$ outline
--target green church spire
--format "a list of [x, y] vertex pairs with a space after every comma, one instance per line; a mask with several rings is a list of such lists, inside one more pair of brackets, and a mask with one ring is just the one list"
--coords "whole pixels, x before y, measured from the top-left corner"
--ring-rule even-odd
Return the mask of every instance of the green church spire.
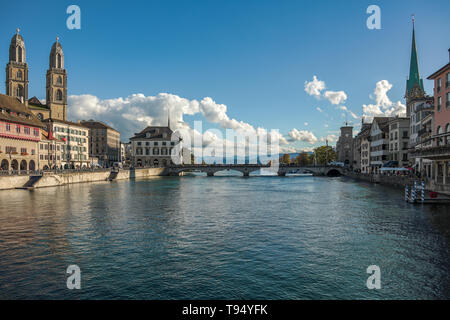
[[414, 15], [413, 18], [413, 23], [412, 46], [411, 50], [410, 71], [409, 78], [407, 81], [406, 95], [410, 94], [413, 88], [417, 86], [424, 92], [423, 81], [420, 77], [418, 59], [416, 44], [415, 36], [414, 19]]

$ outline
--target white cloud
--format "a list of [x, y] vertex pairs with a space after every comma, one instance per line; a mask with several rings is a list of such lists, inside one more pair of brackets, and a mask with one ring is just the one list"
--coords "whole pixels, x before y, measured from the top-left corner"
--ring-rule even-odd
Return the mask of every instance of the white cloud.
[[[182, 118], [186, 115], [193, 115], [200, 114], [209, 122], [217, 124], [223, 129], [232, 129], [236, 132], [242, 131], [247, 134], [258, 134], [261, 139], [278, 140], [281, 145], [287, 145], [288, 141], [283, 135], [276, 131], [268, 131], [262, 127], [254, 128], [251, 124], [231, 118], [227, 115], [227, 105], [216, 103], [212, 98], [206, 97], [199, 101], [186, 99], [173, 94], [161, 93], [155, 96], [146, 96], [142, 94], [133, 94], [125, 98], [118, 98], [102, 100], [95, 96], [87, 94], [81, 95], [72, 95], [68, 97], [69, 119], [75, 121], [93, 119], [103, 121], [121, 132], [121, 141], [126, 141], [149, 125], [162, 126], [167, 125], [168, 113], [170, 109], [171, 128], [176, 129], [184, 129], [193, 142], [195, 136], [199, 141], [203, 141], [202, 146], [221, 146], [235, 142], [226, 141], [225, 138], [209, 131], [201, 133], [191, 128]], [[242, 142], [238, 142], [238, 148], [243, 148]]]
[[316, 110], [322, 113], [324, 111], [319, 107], [317, 107]]
[[327, 91], [324, 93], [324, 97], [328, 99], [331, 103], [336, 105], [346, 101], [347, 97], [346, 93], [343, 91]]
[[304, 122], [304, 125], [307, 126], [309, 125], [308, 122]]
[[304, 89], [306, 93], [317, 98], [317, 99], [320, 98], [321, 92], [321, 91], [325, 89], [325, 82], [323, 81], [318, 80], [316, 76], [314, 74], [313, 79], [313, 80], [309, 82], [305, 81]]
[[[340, 106], [336, 107], [340, 110], [341, 110], [345, 112], [351, 116], [352, 118], [357, 119], [358, 119], [358, 117], [355, 113], [350, 110], [345, 106]], [[345, 118], [345, 114], [341, 114], [341, 117], [344, 118]]]
[[337, 135], [333, 134], [331, 134], [325, 137], [321, 137], [320, 140], [322, 142], [326, 142], [327, 139], [328, 141], [328, 143], [332, 143], [337, 141], [338, 138]]
[[300, 130], [300, 131], [295, 128], [288, 133], [288, 134], [290, 138], [289, 141], [297, 141], [306, 142], [312, 144], [316, 143], [318, 140], [317, 138], [312, 132], [304, 130]]
[[363, 116], [370, 122], [374, 117], [379, 116], [391, 117], [396, 116], [406, 116], [406, 106], [401, 103], [401, 100], [394, 103], [390, 100], [387, 94], [390, 89], [391, 91], [392, 85], [386, 80], [382, 80], [377, 82], [376, 87], [374, 91], [374, 97], [370, 96], [374, 101], [375, 99], [375, 104], [363, 105]]

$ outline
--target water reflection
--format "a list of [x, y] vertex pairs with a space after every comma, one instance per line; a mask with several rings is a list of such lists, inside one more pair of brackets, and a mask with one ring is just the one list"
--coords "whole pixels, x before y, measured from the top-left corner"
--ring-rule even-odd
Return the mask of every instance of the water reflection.
[[[194, 175], [182, 177], [157, 177], [145, 180], [106, 182], [39, 189], [34, 191], [13, 190], [0, 192], [0, 298], [77, 298], [172, 299], [257, 299], [420, 298], [449, 298], [450, 281], [448, 277], [450, 220], [447, 206], [413, 206], [404, 202], [401, 190], [371, 184], [359, 183], [343, 178], [289, 177], [259, 177], [243, 178], [236, 176], [209, 177]], [[82, 270], [82, 291], [76, 292], [67, 290], [65, 269], [70, 264], [78, 264]], [[382, 272], [382, 291], [369, 291], [365, 286], [367, 275], [364, 270], [371, 264], [380, 265]]]

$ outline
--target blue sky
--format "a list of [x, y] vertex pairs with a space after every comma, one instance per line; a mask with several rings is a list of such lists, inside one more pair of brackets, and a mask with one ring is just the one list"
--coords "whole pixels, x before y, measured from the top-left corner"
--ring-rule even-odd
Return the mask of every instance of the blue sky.
[[[313, 144], [300, 140], [292, 144], [298, 148], [321, 144], [319, 138], [335, 133], [345, 120], [339, 107], [343, 105], [358, 116], [362, 116], [362, 105], [374, 103], [373, 94], [377, 81], [386, 80], [393, 86], [387, 94], [392, 102], [403, 101], [406, 78], [408, 74], [411, 40], [411, 13], [416, 14], [416, 34], [421, 75], [425, 78], [448, 61], [448, 42], [444, 42], [444, 34], [450, 30], [450, 1], [277, 1], [212, 1], [192, 0], [188, 1], [131, 1], [123, 2], [101, 1], [33, 1], [9, 2], [2, 4], [0, 36], [0, 62], [7, 64], [9, 42], [18, 26], [25, 39], [29, 69], [29, 97], [45, 98], [45, 76], [50, 48], [57, 35], [63, 46], [69, 86], [69, 95], [77, 96], [87, 94], [103, 99], [115, 99], [141, 93], [146, 96], [155, 96], [159, 93], [169, 93], [190, 100], [210, 97], [218, 104], [227, 105], [227, 116], [257, 127], [276, 128], [285, 135], [294, 128], [314, 133], [318, 140]], [[345, 102], [333, 106], [325, 97], [318, 99], [304, 92], [305, 81], [311, 81], [314, 75], [326, 84], [326, 90], [344, 91], [348, 97]], [[381, 7], [381, 30], [369, 30], [366, 26], [366, 7], [375, 3]], [[66, 8], [71, 4], [77, 4], [81, 9], [81, 30], [68, 30], [66, 26]], [[183, 119], [188, 122], [202, 118], [201, 114], [185, 115]], [[432, 93], [432, 82], [424, 79], [426, 92]], [[356, 122], [361, 121], [346, 114], [347, 119]], [[206, 126], [221, 127], [217, 122]], [[6, 92], [3, 81], [1, 92]], [[326, 112], [319, 113], [317, 106]]]

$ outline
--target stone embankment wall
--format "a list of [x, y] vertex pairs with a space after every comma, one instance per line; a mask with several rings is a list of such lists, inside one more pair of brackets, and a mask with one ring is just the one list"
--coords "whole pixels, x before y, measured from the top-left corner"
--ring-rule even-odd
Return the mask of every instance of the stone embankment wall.
[[[46, 172], [34, 185], [35, 188], [47, 187], [78, 183], [102, 181], [108, 180], [111, 173], [109, 170], [101, 170], [97, 171], [80, 171], [57, 173]], [[133, 170], [120, 169], [115, 179], [116, 180], [143, 178], [153, 176], [160, 176], [167, 175], [165, 168], [138, 168]], [[30, 177], [26, 175], [22, 176], [16, 175], [10, 176], [0, 176], [0, 190], [19, 188], [24, 186], [29, 181]]]
[[408, 176], [384, 175], [370, 175], [351, 172], [344, 172], [344, 175], [353, 178], [353, 179], [365, 181], [373, 183], [378, 183], [391, 186], [398, 187], [404, 187], [407, 185], [412, 185], [414, 182], [414, 178]]

